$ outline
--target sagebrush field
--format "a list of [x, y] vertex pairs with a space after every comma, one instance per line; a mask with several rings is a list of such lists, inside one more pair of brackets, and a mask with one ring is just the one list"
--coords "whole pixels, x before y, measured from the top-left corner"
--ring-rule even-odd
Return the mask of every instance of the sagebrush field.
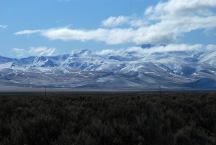
[[66, 94], [62, 93], [43, 96], [43, 94], [31, 93], [33, 94], [20, 94], [18, 95], [1, 95], [0, 100], [0, 145], [216, 145], [216, 94], [214, 93], [164, 93], [160, 95], [156, 93], [70, 93]]

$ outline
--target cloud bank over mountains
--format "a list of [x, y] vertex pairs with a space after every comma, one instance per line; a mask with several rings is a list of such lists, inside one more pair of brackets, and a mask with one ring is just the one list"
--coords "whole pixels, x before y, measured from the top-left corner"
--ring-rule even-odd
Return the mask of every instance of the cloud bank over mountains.
[[171, 1], [160, 2], [154, 6], [150, 6], [144, 11], [145, 15], [141, 17], [125, 16], [111, 16], [100, 23], [102, 23], [98, 28], [92, 29], [79, 29], [64, 27], [60, 28], [40, 29], [35, 30], [31, 29], [22, 30], [15, 33], [15, 35], [27, 35], [38, 34], [51, 40], [76, 41], [83, 41], [81, 42], [90, 41], [103, 42], [109, 45], [130, 44], [138, 45], [146, 43], [157, 44], [164, 44], [175, 43], [182, 36], [189, 32], [197, 30], [207, 30], [216, 28], [216, 15], [213, 9], [216, 8], [216, 0], [189, 0], [169, 0]]
[[[160, 88], [171, 90], [174, 89], [201, 89], [206, 90], [215, 89], [216, 85], [216, 45], [187, 45], [183, 44], [179, 45], [173, 44], [168, 45], [147, 47], [148, 48], [134, 47], [120, 50], [112, 49], [108, 49], [95, 52], [88, 50], [82, 50], [74, 51], [70, 54], [54, 56], [35, 56], [24, 58], [12, 58], [0, 57], [0, 85], [6, 86], [41, 87], [47, 86], [48, 87], [86, 89], [123, 90], [158, 90], [160, 81]], [[38, 48], [39, 53], [43, 50]]]
[[32, 47], [27, 49], [23, 48], [13, 48], [12, 50], [16, 55], [18, 57], [33, 56], [52, 56], [54, 53], [56, 49], [55, 48], [51, 48], [43, 46], [39, 47]]

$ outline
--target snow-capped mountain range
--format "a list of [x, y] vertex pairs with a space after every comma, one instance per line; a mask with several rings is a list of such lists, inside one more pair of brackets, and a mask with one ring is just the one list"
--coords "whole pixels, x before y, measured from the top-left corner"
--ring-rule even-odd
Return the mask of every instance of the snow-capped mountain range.
[[[143, 90], [163, 88], [164, 89], [216, 89], [216, 49], [212, 47], [185, 49], [168, 49], [168, 46], [162, 46], [144, 45], [141, 47], [137, 47], [119, 50], [104, 50], [97, 52], [92, 52], [88, 50], [75, 51], [70, 54], [55, 56], [35, 56], [17, 59], [15, 58], [9, 58], [0, 56], [0, 86], [38, 87], [68, 88], [99, 89], [107, 89], [116, 90], [120, 89], [129, 90]], [[175, 46], [169, 46], [170, 48]]]

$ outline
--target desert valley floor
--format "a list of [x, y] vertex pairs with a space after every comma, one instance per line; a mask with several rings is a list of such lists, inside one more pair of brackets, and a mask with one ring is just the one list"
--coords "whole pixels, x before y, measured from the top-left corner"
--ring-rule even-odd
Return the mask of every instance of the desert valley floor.
[[136, 92], [45, 92], [9, 93], [5, 92], [0, 94], [0, 145], [90, 145], [212, 145], [216, 144], [216, 92]]

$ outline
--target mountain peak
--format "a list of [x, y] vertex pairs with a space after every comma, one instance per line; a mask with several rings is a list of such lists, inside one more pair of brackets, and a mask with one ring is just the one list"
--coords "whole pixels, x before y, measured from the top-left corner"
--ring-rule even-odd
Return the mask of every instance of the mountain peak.
[[[211, 52], [210, 56], [208, 51], [199, 52], [193, 51], [189, 53], [170, 52], [156, 53], [145, 53], [145, 51], [135, 50], [131, 52], [127, 50], [116, 51], [114, 50], [107, 55], [99, 55], [88, 50], [82, 50], [80, 51], [76, 51], [70, 55], [48, 56], [32, 57], [17, 59], [8, 58], [4, 57], [0, 57], [0, 83], [7, 82], [6, 84], [15, 85], [26, 85], [25, 78], [30, 78], [31, 85], [38, 87], [44, 86], [45, 85], [51, 87], [64, 87], [87, 86], [91, 88], [96, 86], [100, 87], [111, 88], [115, 85], [115, 89], [122, 88], [154, 88], [158, 87], [158, 78], [162, 86], [168, 88], [180, 87], [193, 88], [205, 86], [209, 81], [209, 85], [214, 87], [216, 80], [215, 53]], [[142, 47], [148, 48], [154, 46], [150, 44], [147, 44]], [[199, 80], [207, 80], [205, 81], [197, 81]]]

